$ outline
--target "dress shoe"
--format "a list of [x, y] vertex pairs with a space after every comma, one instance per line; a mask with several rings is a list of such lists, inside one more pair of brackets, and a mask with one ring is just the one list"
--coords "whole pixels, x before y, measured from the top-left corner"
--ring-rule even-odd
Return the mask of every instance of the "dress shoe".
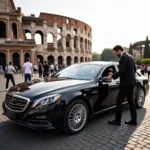
[[108, 121], [108, 124], [115, 125], [121, 125], [121, 122], [120, 121], [112, 120], [113, 121]]
[[131, 121], [125, 121], [125, 124], [133, 125], [137, 125], [137, 121], [129, 120]]

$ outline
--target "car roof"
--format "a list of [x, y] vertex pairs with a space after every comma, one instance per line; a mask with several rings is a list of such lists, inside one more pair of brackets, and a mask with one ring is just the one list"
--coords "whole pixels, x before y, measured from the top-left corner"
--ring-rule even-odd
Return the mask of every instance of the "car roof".
[[118, 62], [104, 61], [94, 61], [90, 62], [85, 62], [81, 64], [94, 64], [103, 66], [108, 65], [118, 65], [119, 63]]

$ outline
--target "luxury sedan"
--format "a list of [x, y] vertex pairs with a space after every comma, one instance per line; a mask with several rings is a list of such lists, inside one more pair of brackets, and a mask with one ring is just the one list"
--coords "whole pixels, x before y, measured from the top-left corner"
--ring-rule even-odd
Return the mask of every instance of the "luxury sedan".
[[[10, 88], [2, 105], [4, 113], [9, 119], [16, 123], [29, 127], [29, 128], [41, 130], [53, 128], [57, 128], [66, 132], [73, 134], [80, 132], [85, 126], [89, 118], [90, 118], [100, 113], [115, 107], [117, 94], [119, 89], [119, 78], [111, 81], [107, 79], [108, 75], [111, 73], [115, 74], [118, 70], [118, 63], [114, 62], [92, 62], [77, 64], [72, 65], [64, 69], [50, 77], [43, 79], [37, 79], [26, 83], [22, 83]], [[134, 98], [137, 108], [141, 108], [144, 104], [146, 95], [148, 94], [149, 88], [149, 84], [147, 79], [138, 72], [135, 73], [137, 82], [134, 91]], [[126, 99], [123, 104], [127, 103]]]

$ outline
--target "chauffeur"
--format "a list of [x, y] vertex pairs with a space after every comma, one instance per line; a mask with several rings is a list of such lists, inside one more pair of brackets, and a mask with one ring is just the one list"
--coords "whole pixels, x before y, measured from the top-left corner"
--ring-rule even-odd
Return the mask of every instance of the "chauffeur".
[[119, 66], [119, 70], [116, 74], [110, 75], [108, 77], [109, 80], [115, 79], [119, 77], [120, 77], [120, 86], [118, 95], [116, 101], [116, 108], [115, 119], [111, 121], [108, 121], [108, 124], [117, 125], [121, 125], [121, 120], [122, 108], [122, 104], [125, 98], [127, 98], [130, 110], [131, 116], [131, 120], [129, 121], [125, 121], [126, 124], [135, 125], [137, 125], [137, 116], [135, 103], [133, 99], [133, 93], [134, 87], [136, 83], [135, 75], [136, 69], [134, 61], [132, 56], [122, 50], [124, 49], [119, 45], [116, 46], [113, 49], [114, 56], [115, 55], [119, 57], [120, 57]]

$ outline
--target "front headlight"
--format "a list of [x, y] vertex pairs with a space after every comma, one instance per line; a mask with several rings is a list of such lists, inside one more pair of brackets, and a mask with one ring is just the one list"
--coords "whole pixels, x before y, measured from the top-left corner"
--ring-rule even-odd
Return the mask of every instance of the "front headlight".
[[60, 94], [54, 94], [56, 95], [52, 95], [46, 96], [40, 99], [35, 101], [32, 107], [37, 108], [43, 107], [44, 106], [55, 102], [59, 100], [61, 96]]

